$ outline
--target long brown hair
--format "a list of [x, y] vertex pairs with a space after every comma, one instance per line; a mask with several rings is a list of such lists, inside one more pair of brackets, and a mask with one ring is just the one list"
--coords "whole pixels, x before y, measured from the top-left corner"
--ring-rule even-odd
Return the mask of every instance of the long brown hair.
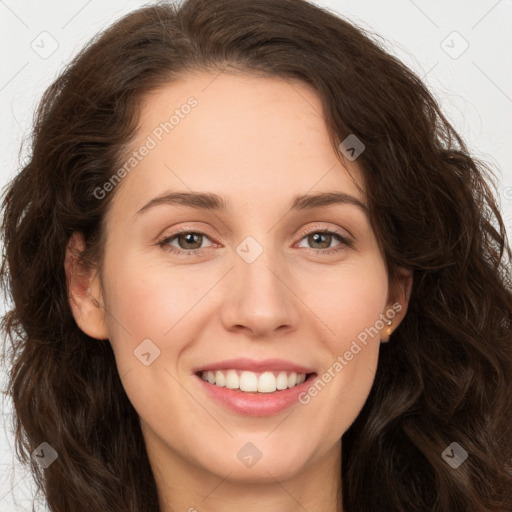
[[[314, 87], [321, 99], [333, 148], [340, 154], [339, 143], [353, 133], [366, 147], [357, 161], [363, 170], [372, 226], [382, 248], [392, 285], [399, 266], [414, 270], [414, 282], [407, 315], [389, 343], [382, 346], [374, 386], [359, 416], [343, 437], [342, 480], [343, 501], [346, 512], [401, 511], [405, 512], [512, 511], [512, 332], [511, 251], [496, 201], [495, 176], [489, 167], [472, 156], [419, 78], [358, 27], [304, 0], [188, 0], [179, 5], [157, 5], [133, 11], [90, 42], [45, 92], [35, 119], [30, 159], [4, 191], [2, 232], [5, 254], [1, 269], [2, 287], [13, 299], [13, 308], [3, 317], [2, 326], [10, 340], [9, 393], [14, 403], [16, 446], [21, 461], [28, 462], [52, 512], [86, 511], [153, 512], [161, 509], [137, 414], [123, 390], [109, 341], [92, 340], [76, 326], [69, 304], [64, 267], [65, 248], [73, 231], [83, 232], [87, 245], [82, 257], [85, 265], [101, 264], [105, 240], [105, 217], [116, 189], [99, 201], [95, 194], [120, 166], [123, 150], [136, 132], [140, 102], [147, 93], [194, 70], [249, 72], [302, 81]], [[44, 441], [57, 451], [59, 459], [44, 471], [29, 455]], [[469, 456], [456, 470], [447, 463], [441, 453], [455, 441]]]

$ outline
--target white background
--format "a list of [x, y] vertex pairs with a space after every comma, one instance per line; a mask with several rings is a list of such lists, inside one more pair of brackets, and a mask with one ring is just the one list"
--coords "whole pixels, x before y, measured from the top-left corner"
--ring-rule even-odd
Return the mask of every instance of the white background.
[[[315, 0], [317, 4], [334, 10], [363, 27], [381, 35], [389, 42], [387, 48], [421, 76], [433, 92], [447, 116], [466, 141], [473, 154], [488, 161], [501, 174], [499, 186], [502, 207], [508, 230], [512, 230], [512, 62], [509, 52], [512, 47], [512, 0], [330, 0]], [[131, 10], [147, 3], [137, 0], [43, 0], [0, 0], [0, 131], [0, 187], [4, 186], [17, 171], [27, 152], [20, 153], [21, 142], [28, 137], [34, 110], [44, 90], [85, 43], [100, 30]], [[15, 463], [9, 417], [11, 411], [9, 401], [4, 397], [0, 430], [0, 512], [32, 511], [31, 481], [26, 471]], [[57, 47], [49, 57], [43, 53], [52, 51], [52, 45]], [[5, 391], [5, 372], [0, 372]]]

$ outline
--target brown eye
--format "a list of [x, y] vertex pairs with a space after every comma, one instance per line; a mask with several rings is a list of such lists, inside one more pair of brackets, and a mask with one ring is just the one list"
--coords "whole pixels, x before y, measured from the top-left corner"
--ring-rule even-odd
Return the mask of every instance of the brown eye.
[[195, 233], [190, 232], [190, 233], [181, 234], [173, 238], [177, 238], [179, 248], [186, 250], [197, 249], [201, 247], [203, 238], [203, 234]]
[[[321, 230], [317, 229], [316, 231], [310, 231], [309, 233], [305, 233], [301, 240], [307, 240], [308, 247], [304, 247], [320, 254], [328, 254], [342, 251], [353, 246], [353, 242], [340, 232], [326, 229], [327, 230]], [[338, 241], [339, 243], [331, 247], [332, 241]]]
[[[331, 242], [334, 237], [330, 234], [321, 232], [318, 232], [307, 236], [308, 241], [312, 246], [314, 248], [322, 249], [326, 249], [330, 247]], [[320, 244], [318, 245], [315, 248], [315, 244]]]
[[190, 255], [196, 254], [197, 255], [203, 252], [208, 246], [201, 247], [205, 239], [209, 239], [209, 237], [203, 233], [191, 231], [178, 231], [166, 237], [157, 244], [166, 250], [177, 254]]

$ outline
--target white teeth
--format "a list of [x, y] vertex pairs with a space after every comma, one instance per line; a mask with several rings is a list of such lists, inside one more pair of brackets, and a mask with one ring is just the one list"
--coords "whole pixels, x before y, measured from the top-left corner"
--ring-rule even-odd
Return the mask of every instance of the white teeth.
[[235, 370], [228, 370], [225, 375], [225, 384], [226, 388], [231, 389], [235, 389], [239, 388], [239, 379], [237, 374]]
[[215, 384], [220, 387], [224, 387], [225, 385], [225, 378], [223, 373], [219, 371], [216, 371], [215, 376]]
[[257, 391], [265, 393], [266, 392], [271, 392], [277, 390], [276, 381], [276, 377], [270, 372], [266, 372], [261, 375], [257, 381]]
[[282, 390], [293, 387], [302, 383], [306, 380], [306, 373], [287, 372], [283, 371], [279, 372], [272, 372], [268, 371], [261, 373], [257, 373], [249, 371], [239, 371], [232, 369], [228, 370], [204, 371], [201, 374], [202, 379], [210, 383], [220, 387], [225, 387], [229, 389], [238, 389], [243, 392], [250, 392], [271, 393], [277, 390]]
[[277, 389], [282, 390], [289, 388], [288, 387], [288, 377], [286, 373], [287, 372], [280, 372], [277, 377], [276, 381], [276, 385]]
[[250, 392], [258, 392], [258, 378], [256, 374], [252, 372], [247, 371], [243, 371], [239, 378], [239, 387], [241, 391]]

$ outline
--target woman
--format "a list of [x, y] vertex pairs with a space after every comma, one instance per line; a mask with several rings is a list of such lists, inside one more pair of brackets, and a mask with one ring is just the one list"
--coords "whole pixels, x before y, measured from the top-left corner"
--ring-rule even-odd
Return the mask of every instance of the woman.
[[35, 126], [32, 156], [5, 194], [3, 232], [6, 254], [2, 269], [4, 288], [12, 294], [15, 308], [4, 317], [4, 328], [12, 341], [10, 393], [14, 402], [17, 444], [24, 461], [28, 460], [52, 512], [92, 510], [167, 512], [178, 510], [440, 511], [512, 511], [512, 301], [505, 229], [491, 189], [491, 171], [473, 159], [420, 80], [353, 25], [303, 0], [188, 0], [179, 7], [161, 5], [140, 9], [123, 18], [82, 51], [44, 95]]

